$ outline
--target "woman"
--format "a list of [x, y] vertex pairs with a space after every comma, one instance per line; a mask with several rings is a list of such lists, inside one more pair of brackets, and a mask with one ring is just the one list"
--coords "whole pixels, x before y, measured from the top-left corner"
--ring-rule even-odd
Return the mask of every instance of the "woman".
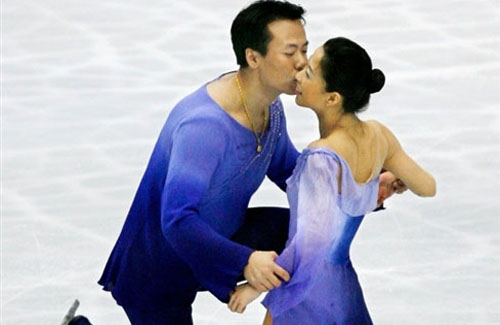
[[[356, 274], [349, 257], [349, 247], [364, 215], [376, 207], [380, 171], [385, 168], [402, 180], [418, 196], [434, 196], [436, 191], [434, 178], [413, 161], [403, 150], [398, 141], [388, 128], [376, 121], [362, 121], [355, 115], [369, 103], [370, 94], [380, 91], [386, 79], [380, 70], [372, 68], [371, 60], [365, 50], [350, 40], [341, 37], [331, 39], [315, 51], [306, 68], [297, 75], [298, 83], [296, 101], [298, 105], [310, 107], [317, 115], [319, 122], [320, 138], [309, 145], [299, 158], [293, 174], [287, 181], [287, 193], [290, 206], [290, 230], [286, 248], [276, 261], [291, 274], [291, 281], [269, 292], [263, 303], [268, 310], [264, 324], [372, 324]], [[258, 296], [259, 292], [249, 284], [238, 286], [230, 299], [229, 309], [242, 313], [247, 304]]]

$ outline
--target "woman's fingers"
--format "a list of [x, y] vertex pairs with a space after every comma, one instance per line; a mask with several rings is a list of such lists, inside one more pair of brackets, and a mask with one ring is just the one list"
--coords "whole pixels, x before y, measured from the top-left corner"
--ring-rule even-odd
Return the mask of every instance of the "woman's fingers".
[[238, 299], [237, 300], [237, 295], [235, 292], [231, 297], [229, 302], [228, 304], [228, 308], [233, 312], [235, 312]]
[[240, 298], [237, 294], [233, 294], [228, 304], [228, 308], [233, 312], [242, 313], [244, 312], [246, 306], [243, 304]]

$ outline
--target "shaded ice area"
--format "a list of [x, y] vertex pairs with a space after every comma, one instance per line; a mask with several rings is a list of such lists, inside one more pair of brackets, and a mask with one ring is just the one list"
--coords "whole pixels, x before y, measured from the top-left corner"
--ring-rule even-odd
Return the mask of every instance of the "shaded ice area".
[[[180, 98], [219, 74], [236, 68], [229, 38], [229, 25], [246, 1], [176, 1], [19, 0], [2, 2], [2, 121], [1, 324], [58, 324], [76, 296], [82, 302], [79, 312], [89, 316], [95, 324], [127, 324], [123, 311], [95, 284], [116, 239], [160, 129], [170, 109]], [[344, 35], [361, 43], [371, 55], [375, 66], [385, 71], [388, 81], [383, 91], [373, 97], [370, 109], [360, 117], [378, 119], [394, 130], [409, 153], [436, 176], [439, 194], [433, 199], [423, 199], [407, 194], [389, 200], [388, 210], [367, 216], [354, 242], [351, 253], [375, 324], [500, 324], [500, 257], [499, 212], [500, 122], [499, 115], [500, 29], [498, 1], [407, 0], [351, 1], [304, 0], [311, 51], [331, 36]], [[257, 303], [252, 304], [244, 315], [234, 314], [207, 293], [200, 294], [194, 305], [195, 324], [260, 324], [265, 310]], [[292, 97], [284, 96], [291, 137], [300, 149], [317, 137], [315, 116], [307, 109], [296, 107]], [[286, 205], [285, 195], [267, 181], [252, 200], [252, 205]]]

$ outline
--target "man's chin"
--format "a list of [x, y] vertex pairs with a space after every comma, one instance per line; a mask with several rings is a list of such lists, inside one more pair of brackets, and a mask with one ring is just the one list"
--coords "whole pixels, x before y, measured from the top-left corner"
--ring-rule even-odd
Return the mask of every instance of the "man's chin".
[[305, 106], [303, 105], [302, 105], [301, 101], [299, 97], [299, 96], [296, 95], [295, 98], [295, 103], [299, 106]]
[[284, 92], [285, 94], [290, 95], [296, 95], [297, 82], [296, 84], [296, 82], [292, 82], [292, 84], [291, 82]]

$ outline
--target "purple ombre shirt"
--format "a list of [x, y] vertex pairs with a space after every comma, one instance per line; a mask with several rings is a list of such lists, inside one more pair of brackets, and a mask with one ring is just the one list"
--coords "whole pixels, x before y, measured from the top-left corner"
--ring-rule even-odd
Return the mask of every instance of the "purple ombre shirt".
[[180, 101], [171, 112], [162, 130], [132, 204], [121, 233], [99, 282], [106, 290], [110, 291], [120, 305], [153, 308], [164, 305], [171, 299], [179, 299], [204, 287], [222, 301], [226, 303], [253, 250], [229, 240], [242, 224], [250, 198], [260, 185], [266, 175], [282, 189], [286, 189], [286, 180], [292, 173], [299, 154], [292, 144], [287, 133], [285, 118], [281, 101], [277, 98], [269, 108], [270, 115], [269, 126], [262, 138], [263, 149], [261, 153], [256, 152], [257, 143], [252, 131], [242, 126], [222, 109], [208, 94], [206, 84]]

